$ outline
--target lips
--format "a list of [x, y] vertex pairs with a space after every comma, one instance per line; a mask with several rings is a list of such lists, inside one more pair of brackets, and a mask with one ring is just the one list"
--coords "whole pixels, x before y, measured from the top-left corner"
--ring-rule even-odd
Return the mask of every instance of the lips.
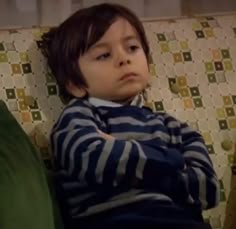
[[133, 72], [131, 72], [124, 74], [120, 79], [120, 80], [124, 80], [138, 76], [137, 75], [137, 74]]

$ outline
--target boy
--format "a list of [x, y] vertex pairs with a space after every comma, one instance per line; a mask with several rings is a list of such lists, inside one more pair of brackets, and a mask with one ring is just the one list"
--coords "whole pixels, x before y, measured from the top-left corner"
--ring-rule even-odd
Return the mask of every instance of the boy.
[[202, 137], [186, 124], [180, 122], [166, 113], [155, 113], [143, 106], [143, 93], [148, 84], [149, 76], [148, 61], [149, 49], [142, 24], [134, 14], [122, 6], [110, 4], [102, 4], [78, 11], [58, 27], [43, 36], [43, 50], [53, 74], [56, 78], [63, 97], [70, 101], [53, 127], [51, 135], [52, 150], [55, 157], [56, 169], [69, 216], [69, 223], [71, 228], [91, 228], [95, 227], [104, 228], [139, 225], [151, 228], [186, 228], [190, 228], [194, 225], [203, 228], [201, 210], [215, 207], [219, 200], [219, 190], [217, 178]]

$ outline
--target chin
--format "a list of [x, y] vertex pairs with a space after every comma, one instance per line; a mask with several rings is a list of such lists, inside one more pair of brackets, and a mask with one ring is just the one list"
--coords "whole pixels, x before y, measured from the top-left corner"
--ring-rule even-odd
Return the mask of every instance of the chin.
[[126, 97], [121, 99], [120, 97], [120, 99], [112, 100], [112, 101], [117, 103], [124, 104], [131, 102], [135, 97], [136, 96], [131, 96], [133, 97]]
[[139, 86], [140, 87], [131, 88], [131, 89], [127, 91], [127, 97], [134, 97], [141, 93], [144, 89], [143, 87]]
[[141, 90], [140, 92], [132, 93], [128, 93], [125, 95], [120, 96], [118, 100], [117, 98], [116, 101], [118, 101], [122, 102], [120, 101], [125, 102], [132, 101], [137, 95], [141, 93]]
[[134, 85], [131, 87], [127, 87], [120, 90], [113, 96], [112, 101], [124, 101], [131, 100], [136, 96], [141, 93], [144, 89], [144, 87], [142, 85], [138, 84], [139, 85]]

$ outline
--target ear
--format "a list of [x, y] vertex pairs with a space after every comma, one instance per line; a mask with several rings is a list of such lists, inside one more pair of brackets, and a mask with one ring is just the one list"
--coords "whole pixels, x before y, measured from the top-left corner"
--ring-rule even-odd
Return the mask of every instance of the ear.
[[84, 97], [87, 93], [85, 88], [74, 85], [71, 81], [69, 81], [66, 86], [66, 88], [67, 92], [74, 96], [78, 98]]

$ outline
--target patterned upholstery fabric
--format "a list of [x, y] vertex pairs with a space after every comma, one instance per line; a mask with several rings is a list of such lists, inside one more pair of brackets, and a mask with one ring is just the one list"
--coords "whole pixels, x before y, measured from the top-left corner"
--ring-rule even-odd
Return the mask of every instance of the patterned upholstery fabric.
[[[236, 212], [236, 162], [236, 39], [236, 14], [211, 17], [202, 17], [182, 19], [154, 21], [143, 21], [151, 49], [150, 67], [152, 78], [152, 86], [148, 90], [149, 106], [158, 111], [164, 110], [182, 120], [187, 122], [195, 128], [199, 129], [204, 137], [220, 181], [221, 187], [221, 202], [219, 207], [204, 213], [205, 218], [210, 221], [213, 228], [234, 228]], [[48, 144], [48, 136], [53, 123], [57, 118], [63, 106], [58, 96], [58, 89], [52, 76], [46, 66], [45, 61], [39, 49], [40, 45], [40, 37], [48, 28], [33, 28], [29, 29], [6, 30], [0, 32], [0, 98], [6, 102], [9, 108], [40, 151], [46, 162], [50, 165], [50, 156]]]

